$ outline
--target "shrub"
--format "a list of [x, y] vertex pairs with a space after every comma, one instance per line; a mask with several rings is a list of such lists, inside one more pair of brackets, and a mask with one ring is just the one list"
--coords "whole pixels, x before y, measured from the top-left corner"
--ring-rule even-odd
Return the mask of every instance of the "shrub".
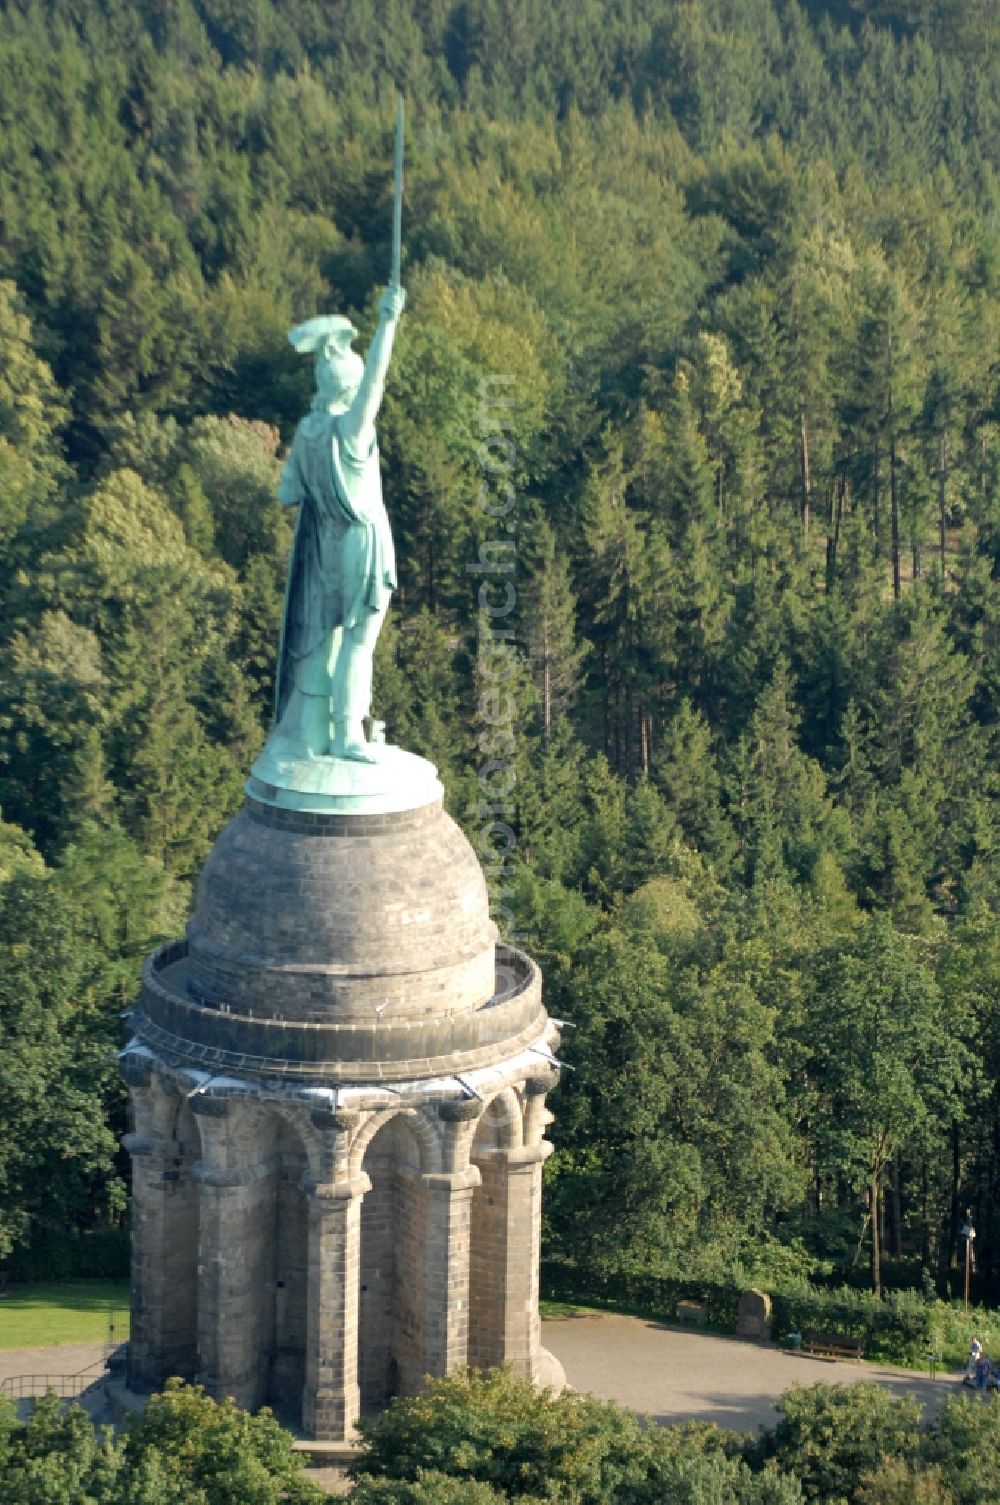
[[845, 1286], [831, 1291], [808, 1287], [774, 1294], [772, 1304], [775, 1337], [784, 1337], [791, 1331], [806, 1332], [812, 1329], [837, 1332], [864, 1340], [866, 1357], [902, 1364], [920, 1362], [931, 1343], [931, 1309], [918, 1291], [894, 1291], [881, 1299], [872, 1293]]
[[937, 1419], [928, 1426], [923, 1452], [929, 1463], [938, 1467], [956, 1505], [980, 1505], [995, 1488], [1000, 1476], [1000, 1403], [994, 1400], [986, 1401], [977, 1396], [967, 1395], [950, 1398]]
[[30, 1242], [14, 1250], [5, 1262], [5, 1268], [13, 1280], [20, 1282], [92, 1278], [114, 1279], [127, 1277], [130, 1269], [130, 1231], [127, 1226], [114, 1227], [103, 1224], [89, 1230], [58, 1235], [52, 1232], [39, 1232]]
[[850, 1386], [793, 1387], [776, 1405], [781, 1417], [776, 1427], [762, 1439], [760, 1453], [774, 1459], [781, 1470], [800, 1479], [806, 1500], [821, 1500], [827, 1505], [861, 1505], [860, 1480], [879, 1471], [887, 1457], [908, 1463], [916, 1459], [918, 1453], [920, 1405], [910, 1397], [895, 1401], [880, 1385], [863, 1383]]
[[859, 1505], [956, 1505], [955, 1496], [944, 1482], [940, 1469], [911, 1464], [901, 1459], [885, 1459], [878, 1469], [861, 1480], [856, 1496]]
[[973, 1307], [967, 1314], [962, 1306], [939, 1301], [932, 1306], [930, 1316], [932, 1344], [946, 1365], [957, 1368], [965, 1364], [973, 1336], [979, 1338], [986, 1352], [995, 1358], [1000, 1358], [1000, 1311]]
[[[502, 1505], [510, 1498], [505, 1494], [499, 1494], [487, 1484], [470, 1480], [456, 1479], [440, 1472], [420, 1470], [414, 1480], [365, 1478], [357, 1484], [351, 1494], [352, 1505]], [[532, 1505], [528, 1496], [521, 1496], [522, 1505]]]
[[682, 1300], [699, 1301], [705, 1305], [707, 1324], [715, 1330], [731, 1331], [735, 1328], [742, 1288], [734, 1284], [700, 1279], [683, 1279], [638, 1271], [614, 1272], [602, 1274], [581, 1270], [567, 1263], [547, 1261], [542, 1270], [543, 1291], [546, 1296], [558, 1300], [574, 1300], [598, 1306], [617, 1306], [632, 1310], [638, 1310], [668, 1322], [676, 1320], [677, 1303]]

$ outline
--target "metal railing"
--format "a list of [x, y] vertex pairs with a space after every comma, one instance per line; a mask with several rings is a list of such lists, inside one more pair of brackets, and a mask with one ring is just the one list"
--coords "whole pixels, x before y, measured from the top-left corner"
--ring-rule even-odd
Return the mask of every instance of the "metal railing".
[[101, 1371], [95, 1375], [93, 1366], [75, 1375], [23, 1375], [10, 1377], [0, 1380], [0, 1393], [9, 1395], [16, 1401], [32, 1398], [40, 1398], [52, 1391], [61, 1399], [76, 1399], [98, 1379], [103, 1371], [103, 1361], [100, 1361]]
[[122, 1340], [120, 1335], [128, 1332], [128, 1312], [122, 1311], [108, 1314], [107, 1336], [104, 1341], [102, 1355], [80, 1370], [71, 1374], [28, 1374], [0, 1378], [0, 1394], [7, 1394], [17, 1401], [40, 1398], [52, 1391], [61, 1399], [74, 1399], [80, 1396], [93, 1384], [102, 1378], [107, 1369], [111, 1356]]

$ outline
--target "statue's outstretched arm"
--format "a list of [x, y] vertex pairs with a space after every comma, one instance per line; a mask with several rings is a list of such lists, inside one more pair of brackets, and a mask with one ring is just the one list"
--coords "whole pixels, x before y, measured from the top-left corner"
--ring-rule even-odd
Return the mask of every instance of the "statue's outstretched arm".
[[364, 454], [371, 445], [375, 422], [381, 403], [397, 325], [405, 302], [405, 292], [401, 287], [390, 286], [380, 300], [380, 321], [366, 358], [364, 374], [358, 390], [350, 406], [340, 420], [341, 433], [350, 441], [353, 449]]

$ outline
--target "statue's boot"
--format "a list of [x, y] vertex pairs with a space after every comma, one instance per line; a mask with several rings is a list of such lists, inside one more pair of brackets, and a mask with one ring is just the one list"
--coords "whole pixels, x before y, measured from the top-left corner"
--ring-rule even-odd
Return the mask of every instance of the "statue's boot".
[[363, 723], [360, 718], [336, 718], [333, 723], [333, 733], [331, 751], [333, 756], [361, 762], [374, 763], [378, 762], [378, 754], [365, 738]]

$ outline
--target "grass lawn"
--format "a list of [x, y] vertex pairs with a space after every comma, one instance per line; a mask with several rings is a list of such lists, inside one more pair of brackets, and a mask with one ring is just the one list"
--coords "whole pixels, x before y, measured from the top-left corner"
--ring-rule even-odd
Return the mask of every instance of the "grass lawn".
[[109, 1335], [109, 1319], [114, 1318], [114, 1341], [122, 1341], [129, 1336], [129, 1297], [127, 1280], [84, 1280], [9, 1286], [0, 1297], [0, 1349], [23, 1348], [106, 1340]]

